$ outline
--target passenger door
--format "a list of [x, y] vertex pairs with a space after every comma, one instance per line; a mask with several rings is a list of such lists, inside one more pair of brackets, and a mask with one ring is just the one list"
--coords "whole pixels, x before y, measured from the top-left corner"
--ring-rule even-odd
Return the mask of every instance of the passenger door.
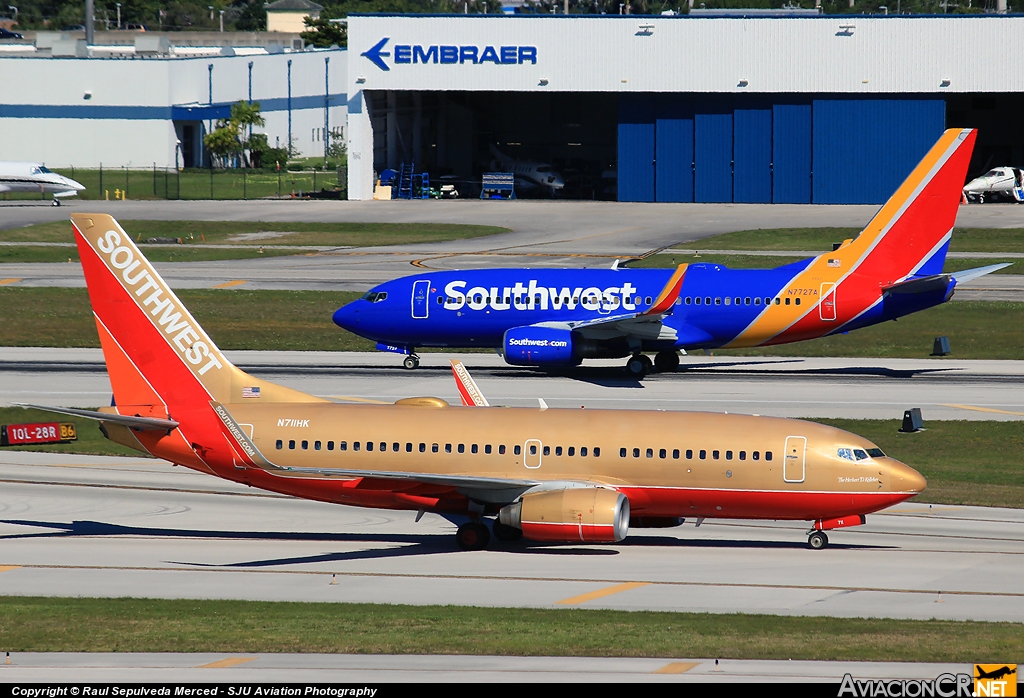
[[792, 483], [799, 483], [804, 481], [805, 475], [806, 437], [798, 436], [790, 436], [786, 439], [783, 477], [785, 482]]
[[820, 289], [821, 299], [819, 305], [819, 316], [822, 321], [835, 321], [837, 317], [837, 312], [835, 302], [835, 283], [822, 283]]
[[542, 442], [538, 439], [528, 439], [524, 444], [524, 467], [534, 469], [540, 468], [542, 463]]
[[419, 280], [414, 282], [412, 290], [412, 298], [411, 302], [413, 319], [428, 319], [429, 305], [430, 280]]

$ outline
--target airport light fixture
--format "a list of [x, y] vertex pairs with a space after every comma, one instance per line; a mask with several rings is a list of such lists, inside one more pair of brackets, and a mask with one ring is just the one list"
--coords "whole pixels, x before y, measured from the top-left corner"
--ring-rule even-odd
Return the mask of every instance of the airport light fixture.
[[121, 8], [122, 4], [119, 2], [115, 3], [117, 11], [117, 29], [120, 30], [122, 25], [121, 20]]
[[20, 9], [16, 6], [10, 6], [9, 4], [8, 9], [13, 11], [14, 15], [14, 19], [16, 23], [17, 22], [17, 18], [19, 10]]
[[224, 33], [224, 20], [225, 10], [219, 10], [219, 31]]

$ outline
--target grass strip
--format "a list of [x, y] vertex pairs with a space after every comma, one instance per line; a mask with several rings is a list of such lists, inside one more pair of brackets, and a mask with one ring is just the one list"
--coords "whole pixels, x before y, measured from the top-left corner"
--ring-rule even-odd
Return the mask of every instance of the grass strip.
[[448, 654], [522, 656], [682, 657], [864, 661], [975, 662], [980, 657], [1015, 657], [1024, 645], [1024, 624], [1001, 622], [931, 621], [570, 609], [547, 609], [239, 601], [7, 597], [0, 604], [0, 634], [7, 650], [18, 652], [247, 652], [389, 654]]
[[[713, 236], [679, 246], [689, 249], [746, 250], [831, 250], [833, 243], [856, 237], [861, 230], [857, 228], [778, 228], [740, 231]], [[949, 251], [960, 252], [1024, 252], [1024, 228], [954, 228]]]
[[894, 420], [810, 419], [855, 433], [874, 442], [888, 455], [915, 468], [927, 478], [928, 486], [924, 493], [912, 501], [946, 504], [1024, 508], [1024, 468], [1018, 455], [1024, 450], [1024, 429], [1020, 421], [926, 421], [925, 430], [911, 434], [898, 433], [901, 422]]
[[[724, 265], [732, 269], [772, 269], [808, 258], [799, 256], [774, 256], [731, 254], [714, 254], [702, 253], [696, 255], [692, 254], [658, 254], [643, 259], [629, 262], [628, 268], [674, 268], [684, 263], [695, 264], [699, 263]], [[1008, 257], [1006, 258], [965, 258], [947, 259], [944, 266], [944, 272], [950, 273], [999, 263], [1008, 262], [1011, 266], [997, 271], [998, 274], [1024, 274], [1024, 259]], [[4, 254], [0, 247], [0, 255]]]
[[[170, 247], [145, 245], [143, 249], [148, 260], [152, 262], [190, 262], [247, 259], [256, 259], [274, 256], [309, 254], [301, 250], [289, 249], [278, 249], [268, 246], [262, 250], [246, 248], [229, 249], [184, 245]], [[69, 247], [4, 246], [0, 246], [0, 263], [57, 263], [66, 262], [78, 264], [80, 260], [77, 248]]]
[[[118, 224], [137, 241], [142, 242], [154, 237], [181, 238], [184, 246], [200, 246], [204, 244], [230, 244], [261, 245], [266, 248], [281, 245], [353, 246], [380, 246], [435, 242], [473, 238], [507, 232], [508, 228], [480, 225], [420, 223], [282, 222], [256, 221], [163, 221], [118, 219]], [[66, 220], [0, 230], [0, 242], [74, 242], [70, 222]]]

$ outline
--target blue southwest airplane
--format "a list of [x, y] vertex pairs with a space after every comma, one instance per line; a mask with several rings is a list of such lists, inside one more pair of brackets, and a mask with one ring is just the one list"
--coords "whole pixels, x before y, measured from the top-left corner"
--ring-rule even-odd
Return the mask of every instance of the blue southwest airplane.
[[678, 350], [764, 346], [807, 340], [884, 322], [949, 301], [957, 285], [1008, 265], [998, 264], [955, 273], [942, 272], [977, 131], [949, 129], [943, 135], [859, 235], [830, 252], [770, 270], [731, 269], [719, 264], [684, 264], [675, 269], [545, 269], [512, 268], [422, 273], [385, 282], [333, 314], [336, 325], [377, 342], [377, 349], [405, 354], [405, 368], [418, 367], [417, 347], [494, 347], [509, 364], [546, 367], [576, 366], [585, 358], [627, 358], [627, 373], [642, 378], [651, 368], [652, 362], [643, 352], [656, 352], [654, 367], [665, 372], [679, 366]]

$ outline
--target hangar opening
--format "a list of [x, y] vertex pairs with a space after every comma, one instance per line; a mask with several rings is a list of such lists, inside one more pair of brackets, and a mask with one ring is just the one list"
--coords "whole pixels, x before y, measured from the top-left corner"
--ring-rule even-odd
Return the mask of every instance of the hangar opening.
[[[516, 193], [518, 197], [614, 200], [617, 126], [616, 95], [605, 93], [559, 92], [435, 92], [366, 90], [366, 100], [373, 133], [373, 167], [378, 176], [387, 169], [397, 170], [404, 164], [413, 164], [416, 172], [429, 172], [432, 186], [437, 181], [454, 183], [462, 197], [479, 197], [482, 172], [516, 170], [516, 163], [537, 165], [540, 172], [516, 172]], [[565, 187], [546, 186], [545, 177], [561, 176]]]

